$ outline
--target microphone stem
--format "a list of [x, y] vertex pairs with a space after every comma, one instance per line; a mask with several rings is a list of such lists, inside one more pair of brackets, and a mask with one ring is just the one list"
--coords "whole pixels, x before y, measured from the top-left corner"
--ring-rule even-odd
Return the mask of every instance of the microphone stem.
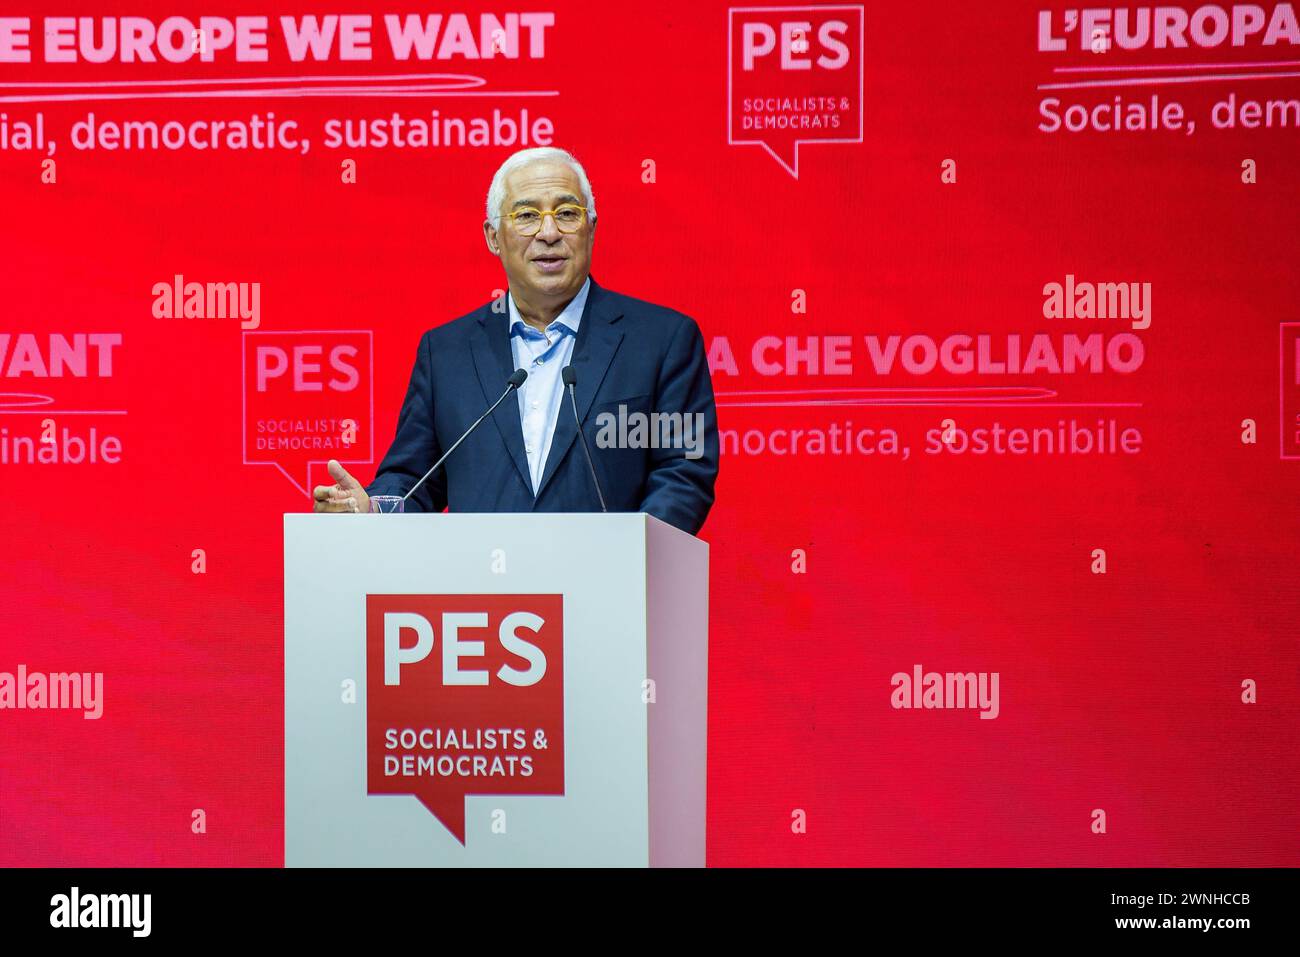
[[433, 465], [401, 499], [404, 503], [429, 477], [479, 425], [483, 421], [518, 387], [514, 383], [510, 383], [505, 391]]
[[594, 464], [581, 426], [581, 422], [576, 403], [576, 393], [575, 386], [571, 383], [568, 390], [573, 410], [578, 437], [581, 443], [597, 493], [602, 512], [607, 512], [606, 505], [600, 485], [595, 473]]

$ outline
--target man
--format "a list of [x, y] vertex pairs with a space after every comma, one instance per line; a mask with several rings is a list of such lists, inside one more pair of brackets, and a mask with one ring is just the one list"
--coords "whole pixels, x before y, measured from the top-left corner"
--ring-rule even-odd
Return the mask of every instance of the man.
[[369, 495], [405, 495], [433, 464], [502, 393], [513, 370], [524, 369], [529, 377], [407, 501], [407, 510], [486, 512], [571, 512], [600, 510], [599, 497], [579, 442], [561, 369], [575, 369], [577, 405], [608, 511], [644, 511], [692, 534], [698, 533], [712, 504], [719, 456], [715, 406], [702, 336], [696, 323], [687, 315], [602, 288], [589, 276], [597, 213], [586, 172], [569, 153], [552, 147], [521, 150], [506, 160], [491, 181], [483, 230], [488, 249], [500, 259], [509, 283], [505, 310], [498, 301], [423, 334], [394, 439], [371, 484], [364, 487], [335, 461], [328, 462], [334, 485], [314, 488], [315, 512], [369, 511]]

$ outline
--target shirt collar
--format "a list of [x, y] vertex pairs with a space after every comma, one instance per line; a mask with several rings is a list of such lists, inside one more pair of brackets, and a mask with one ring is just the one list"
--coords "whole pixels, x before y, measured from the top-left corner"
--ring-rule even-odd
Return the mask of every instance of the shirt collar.
[[[576, 336], [583, 314], [591, 283], [589, 275], [579, 291], [552, 323], [548, 325], [548, 329], [558, 323], [564, 326]], [[508, 307], [508, 327], [513, 335], [516, 325], [526, 326], [517, 309], [512, 293], [508, 293], [507, 297]]]

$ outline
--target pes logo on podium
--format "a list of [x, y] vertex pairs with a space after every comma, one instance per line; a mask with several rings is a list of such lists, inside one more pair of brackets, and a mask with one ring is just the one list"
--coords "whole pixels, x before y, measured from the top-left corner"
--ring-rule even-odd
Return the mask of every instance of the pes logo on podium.
[[564, 789], [563, 629], [562, 595], [368, 595], [366, 612], [367, 794], [413, 794], [463, 845], [465, 841], [465, 798], [470, 795], [563, 795]]
[[862, 143], [863, 47], [863, 5], [821, 5], [729, 8], [728, 49], [728, 144], [759, 144], [797, 180], [800, 147], [804, 143]]

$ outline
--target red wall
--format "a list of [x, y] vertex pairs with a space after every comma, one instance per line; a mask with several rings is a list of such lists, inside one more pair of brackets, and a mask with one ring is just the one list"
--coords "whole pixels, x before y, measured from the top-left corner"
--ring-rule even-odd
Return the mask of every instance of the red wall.
[[[262, 331], [372, 331], [375, 462], [388, 446], [420, 333], [483, 304], [505, 280], [480, 238], [487, 182], [512, 147], [325, 149], [321, 127], [329, 117], [543, 114], [591, 174], [599, 210], [593, 275], [605, 286], [692, 314], [714, 347], [726, 336], [737, 371], [714, 370], [721, 426], [743, 445], [723, 454], [716, 505], [702, 533], [712, 546], [708, 854], [711, 865], [1297, 865], [1297, 461], [1289, 460], [1280, 409], [1296, 397], [1295, 359], [1280, 327], [1297, 313], [1295, 128], [1215, 129], [1211, 109], [1221, 99], [1295, 99], [1294, 66], [1249, 66], [1298, 60], [1295, 42], [1082, 52], [1055, 5], [1051, 30], [1073, 49], [1039, 51], [1038, 5], [867, 4], [862, 41], [844, 73], [759, 71], [736, 88], [853, 96], [861, 67], [861, 142], [804, 143], [792, 176], [790, 148], [728, 143], [728, 9], [722, 5], [557, 3], [538, 58], [394, 63], [377, 25], [371, 62], [288, 62], [275, 20], [304, 6], [138, 3], [140, 16], [267, 14], [269, 62], [0, 64], [0, 107], [11, 125], [40, 113], [57, 144], [52, 185], [36, 152], [0, 148], [0, 334], [121, 334], [108, 375], [38, 377], [0, 356], [0, 429], [39, 438], [43, 421], [120, 440], [118, 463], [3, 464], [0, 670], [103, 671], [106, 709], [99, 721], [61, 710], [0, 712], [0, 864], [279, 865], [283, 859], [281, 514], [310, 504], [279, 469], [245, 462], [241, 322], [153, 317], [153, 284], [173, 280], [260, 282]], [[1142, 361], [1129, 371], [993, 373], [876, 371], [865, 336], [990, 336], [995, 357], [1038, 334], [1136, 338]], [[69, 92], [23, 82], [159, 81], [149, 92], [189, 90], [176, 80], [437, 73], [484, 77], [478, 96], [19, 100]], [[231, 119], [270, 109], [312, 138], [310, 151], [74, 150], [68, 133], [78, 119]], [[1108, 422], [1141, 433], [1136, 454], [958, 454], [925, 438], [948, 418], [960, 429]], [[1178, 99], [1195, 130], [1042, 132], [1039, 100], [1105, 104]], [[999, 673], [1000, 712], [891, 708], [891, 675], [924, 670]], [[1045, 318], [1043, 286], [1078, 281], [1151, 283], [1151, 321]], [[824, 430], [851, 420], [853, 429], [897, 430], [901, 455], [744, 452], [781, 430]], [[761, 374], [751, 352], [762, 337], [849, 337], [849, 372]], [[321, 573], [346, 576], [349, 556], [321, 556]], [[1043, 85], [1097, 80], [1146, 82], [1045, 91]], [[191, 833], [192, 809], [205, 809], [207, 833]], [[356, 160], [356, 184], [340, 182], [343, 160]], [[69, 3], [68, 15], [101, 15], [93, 4]], [[145, 88], [77, 87], [78, 96]], [[1106, 811], [1106, 834], [1093, 833], [1093, 809]], [[206, 573], [193, 573], [193, 549], [205, 550]]]

